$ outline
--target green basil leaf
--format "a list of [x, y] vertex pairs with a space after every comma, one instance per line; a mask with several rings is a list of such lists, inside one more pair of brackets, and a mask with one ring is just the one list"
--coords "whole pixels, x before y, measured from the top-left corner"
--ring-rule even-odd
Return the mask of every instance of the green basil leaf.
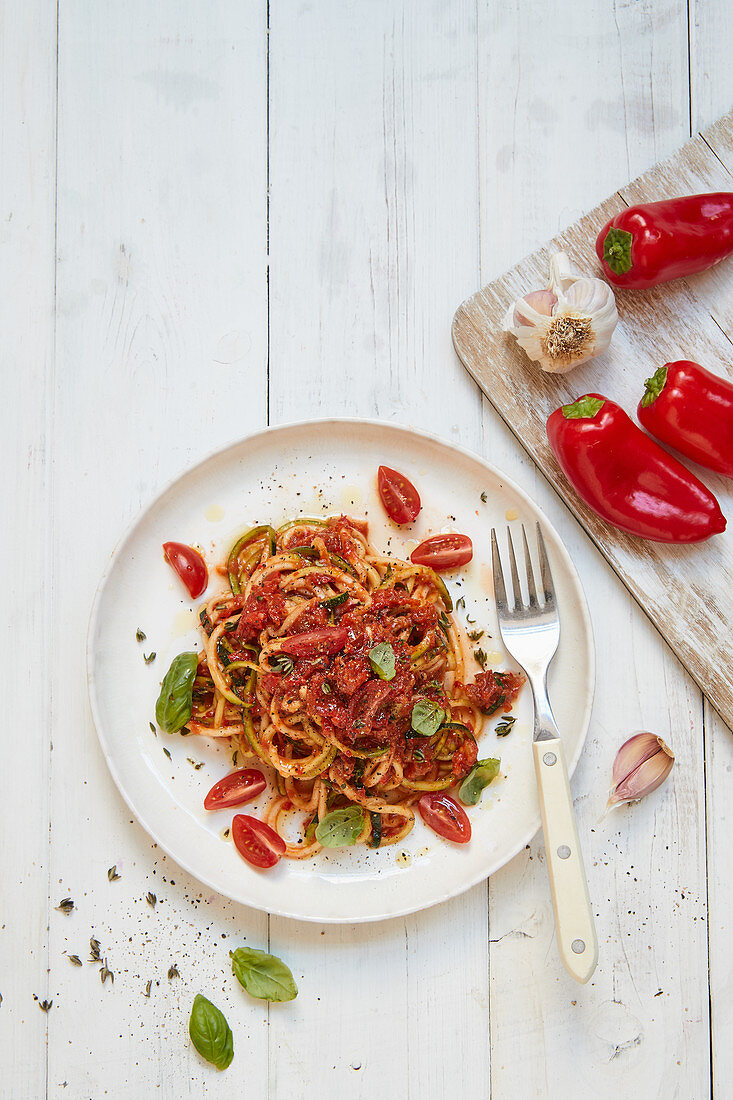
[[194, 1000], [189, 1022], [189, 1035], [194, 1047], [203, 1058], [220, 1070], [226, 1069], [232, 1061], [234, 1053], [232, 1032], [222, 1012], [203, 995], [197, 994]]
[[431, 737], [435, 735], [445, 719], [445, 710], [431, 700], [420, 700], [412, 707], [411, 726], [417, 736], [426, 737]]
[[253, 997], [273, 1002], [281, 1002], [293, 1000], [297, 996], [298, 990], [290, 970], [279, 958], [260, 950], [244, 947], [230, 952], [233, 972], [244, 989]]
[[489, 758], [477, 762], [459, 788], [458, 797], [464, 805], [473, 806], [480, 802], [484, 788], [490, 784], [499, 774], [500, 764], [500, 759], [494, 758]]
[[346, 808], [335, 810], [325, 815], [316, 828], [315, 837], [322, 846], [335, 848], [353, 845], [363, 829], [364, 823], [364, 815], [362, 809], [357, 806], [351, 806]]
[[373, 647], [369, 652], [368, 656], [373, 670], [378, 677], [383, 680], [388, 681], [392, 680], [395, 675], [395, 656], [393, 648], [389, 643], [383, 642]]
[[162, 682], [160, 694], [156, 703], [155, 715], [158, 726], [168, 733], [173, 733], [182, 729], [190, 719], [192, 711], [192, 691], [198, 663], [198, 656], [196, 652], [183, 652], [174, 658]]

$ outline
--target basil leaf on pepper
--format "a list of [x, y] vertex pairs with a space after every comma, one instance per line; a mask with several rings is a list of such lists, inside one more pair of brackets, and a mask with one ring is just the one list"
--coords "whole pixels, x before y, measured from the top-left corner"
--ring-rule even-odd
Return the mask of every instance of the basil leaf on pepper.
[[160, 694], [156, 703], [155, 714], [158, 726], [166, 732], [175, 733], [184, 727], [190, 719], [192, 711], [192, 695], [194, 681], [198, 664], [198, 656], [196, 652], [183, 652], [174, 658], [162, 682]]
[[352, 806], [351, 807], [335, 810], [327, 814], [317, 826], [315, 832], [316, 839], [322, 846], [335, 848], [353, 845], [362, 831], [364, 824], [364, 814], [360, 807]]
[[477, 762], [459, 788], [458, 796], [463, 805], [474, 806], [480, 802], [484, 788], [490, 784], [499, 774], [500, 764], [500, 759], [494, 758], [489, 758]]
[[197, 994], [194, 1000], [189, 1022], [189, 1036], [195, 1048], [202, 1057], [220, 1070], [226, 1069], [231, 1063], [234, 1053], [232, 1032], [222, 1012], [203, 995]]
[[290, 970], [278, 957], [256, 949], [245, 947], [230, 952], [233, 972], [244, 989], [253, 997], [272, 1002], [281, 1002], [293, 1000], [297, 996], [298, 990]]

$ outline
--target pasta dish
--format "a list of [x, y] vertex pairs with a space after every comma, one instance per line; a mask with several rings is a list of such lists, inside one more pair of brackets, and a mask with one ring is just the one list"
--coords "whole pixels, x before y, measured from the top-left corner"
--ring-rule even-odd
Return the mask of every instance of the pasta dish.
[[[381, 554], [369, 541], [366, 523], [342, 515], [326, 519], [296, 519], [279, 528], [257, 526], [237, 540], [220, 572], [228, 578], [229, 590], [212, 596], [200, 611], [204, 645], [194, 671], [189, 732], [230, 741], [236, 761], [254, 758], [274, 770], [277, 794], [264, 813], [264, 822], [282, 838], [286, 858], [310, 858], [329, 842], [323, 831], [328, 821], [352, 842], [377, 847], [398, 842], [413, 828], [416, 804], [426, 793], [447, 791], [477, 769], [478, 740], [485, 716], [508, 711], [524, 679], [512, 673], [484, 669], [467, 684], [461, 638], [452, 614], [452, 600], [441, 577], [431, 567]], [[285, 817], [298, 810], [301, 827], [297, 839]]]

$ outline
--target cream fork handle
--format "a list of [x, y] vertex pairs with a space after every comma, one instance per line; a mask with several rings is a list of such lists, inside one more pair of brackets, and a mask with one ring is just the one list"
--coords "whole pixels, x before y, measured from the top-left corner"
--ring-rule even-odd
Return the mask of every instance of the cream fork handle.
[[559, 951], [566, 969], [579, 983], [586, 983], [595, 971], [598, 959], [598, 946], [593, 916], [575, 818], [562, 744], [558, 737], [533, 742], [533, 748], [546, 852]]

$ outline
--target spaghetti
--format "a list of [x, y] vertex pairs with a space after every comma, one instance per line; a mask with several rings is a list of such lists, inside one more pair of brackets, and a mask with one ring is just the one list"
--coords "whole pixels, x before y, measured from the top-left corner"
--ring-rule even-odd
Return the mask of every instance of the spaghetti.
[[298, 519], [278, 528], [258, 526], [237, 540], [222, 571], [228, 577], [230, 592], [213, 596], [199, 613], [205, 639], [193, 686], [191, 733], [229, 739], [240, 756], [254, 758], [274, 769], [278, 793], [265, 812], [265, 821], [283, 837], [284, 815], [293, 809], [306, 813], [304, 834], [297, 843], [286, 842], [285, 856], [296, 859], [312, 857], [321, 847], [315, 828], [333, 810], [358, 806], [356, 842], [377, 846], [396, 843], [412, 830], [415, 804], [423, 794], [451, 788], [471, 771], [477, 760], [477, 742], [483, 714], [509, 710], [523, 679], [511, 673], [482, 672], [466, 685], [464, 661], [449, 594], [441, 578], [429, 567], [384, 556], [369, 543], [365, 523], [343, 516], [326, 519]]

